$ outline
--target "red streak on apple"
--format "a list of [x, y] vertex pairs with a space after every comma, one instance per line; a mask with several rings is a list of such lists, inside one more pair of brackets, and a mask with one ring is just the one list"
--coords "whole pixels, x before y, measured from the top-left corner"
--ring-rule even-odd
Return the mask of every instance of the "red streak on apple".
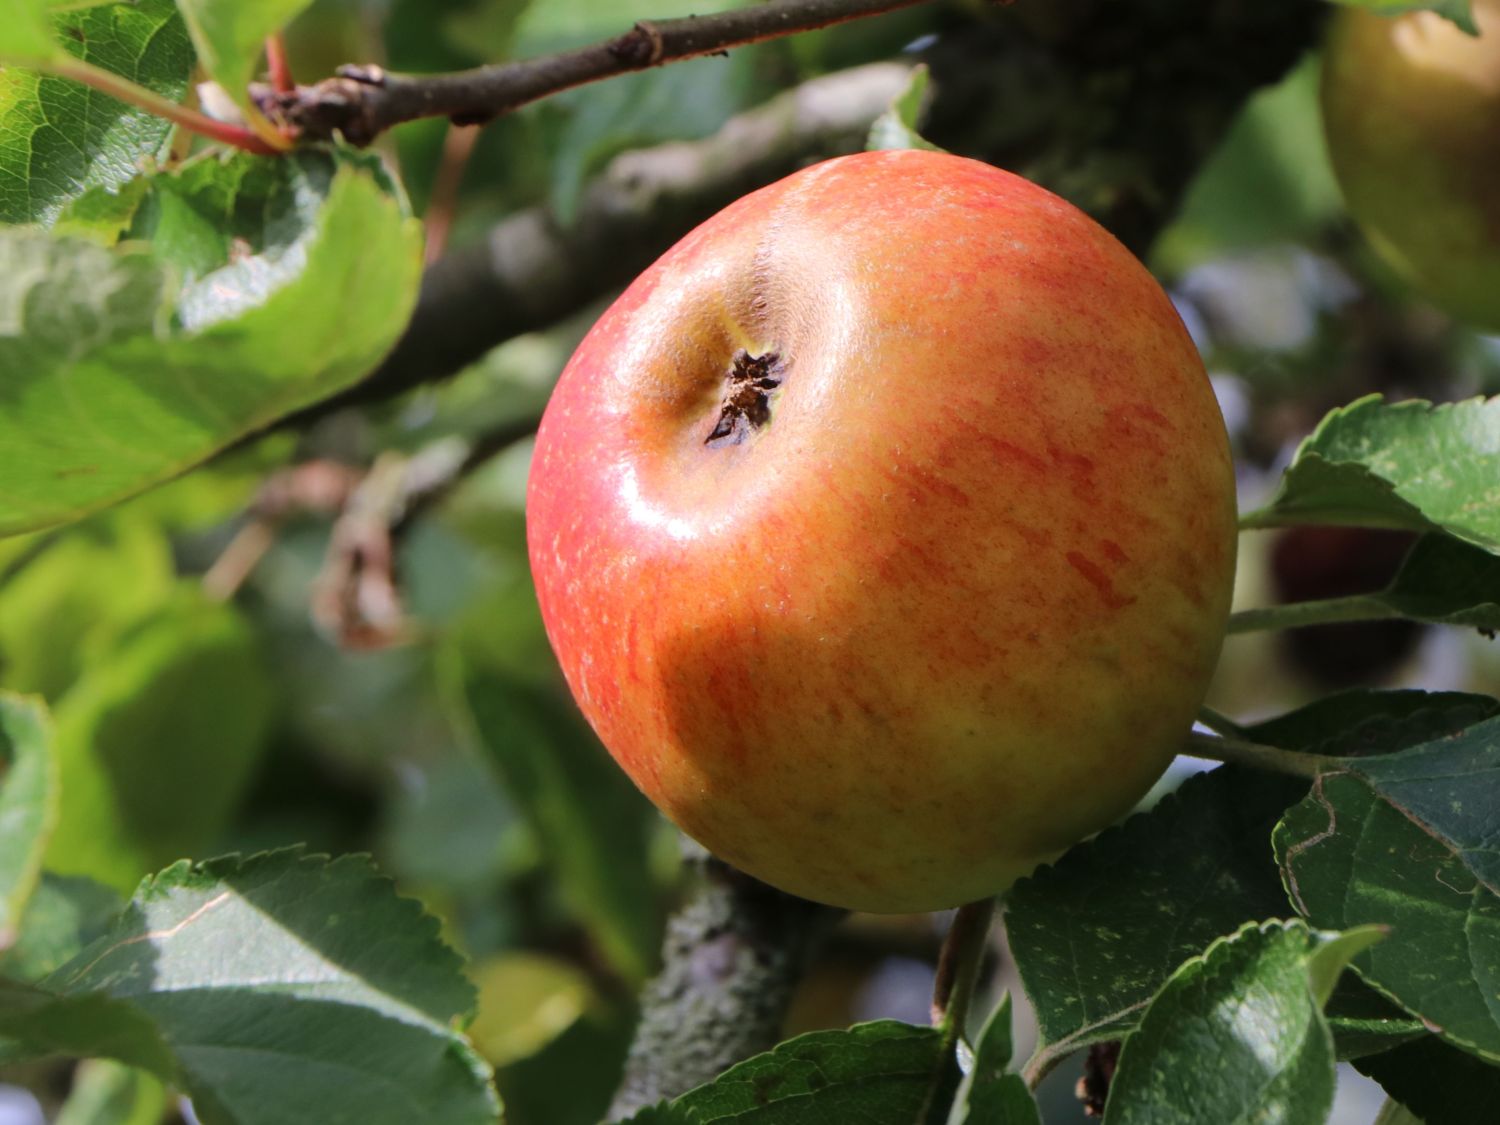
[[527, 502], [531, 559], [548, 634], [580, 707], [617, 761], [667, 816], [726, 860], [787, 891], [852, 908], [893, 912], [949, 907], [990, 894], [1128, 810], [1169, 762], [1202, 697], [1222, 639], [1234, 569], [1234, 484], [1226, 436], [1201, 363], [1170, 302], [1144, 268], [1097, 224], [1046, 191], [992, 167], [942, 153], [868, 153], [825, 162], [742, 199], [690, 234], [636, 281], [590, 331], [565, 370], [539, 430]]

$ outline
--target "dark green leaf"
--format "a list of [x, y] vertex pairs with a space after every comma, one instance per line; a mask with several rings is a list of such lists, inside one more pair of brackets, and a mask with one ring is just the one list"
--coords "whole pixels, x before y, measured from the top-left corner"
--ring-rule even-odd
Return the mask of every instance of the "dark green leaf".
[[1381, 937], [1379, 930], [1367, 929], [1339, 935], [1310, 932], [1300, 923], [1269, 922], [1246, 927], [1182, 966], [1162, 988], [1123, 1047], [1106, 1106], [1104, 1125], [1198, 1125], [1205, 1122], [1264, 1120], [1291, 1125], [1322, 1125], [1331, 1106], [1335, 1086], [1334, 1044], [1320, 1009], [1349, 958]]
[[1355, 1059], [1388, 1050], [1398, 1044], [1430, 1034], [1422, 1021], [1398, 1007], [1353, 974], [1345, 974], [1325, 1007], [1325, 1015], [1334, 1035], [1339, 1060]]
[[[1291, 914], [1270, 847], [1271, 831], [1284, 810], [1308, 791], [1306, 782], [1230, 767], [1193, 777], [1151, 809], [1071, 850], [1059, 862], [1018, 883], [1007, 898], [1007, 928], [1018, 971], [1037, 1011], [1042, 1043], [1032, 1067], [1045, 1070], [1074, 1049], [1121, 1036], [1132, 1028], [1152, 996], [1185, 959], [1247, 922]], [[1243, 737], [1276, 746], [1327, 755], [1385, 753], [1447, 735], [1500, 712], [1500, 699], [1459, 693], [1351, 691], [1243, 730]], [[1411, 1034], [1411, 1023], [1394, 1012], [1377, 1021], [1366, 998], [1351, 987], [1346, 1024], [1342, 993], [1332, 1009], [1341, 1054], [1368, 1051], [1375, 1036], [1385, 1044]]]
[[1451, 847], [1492, 894], [1500, 894], [1500, 719], [1489, 719], [1444, 739], [1398, 753], [1362, 759], [1352, 767], [1373, 783], [1382, 796]]
[[1007, 992], [987, 1022], [978, 1039], [972, 1067], [961, 1083], [948, 1118], [948, 1125], [1041, 1125], [1038, 1108], [1023, 1078], [1010, 1070], [1013, 1052], [1011, 997]]
[[[92, 190], [118, 190], [149, 164], [165, 155], [173, 127], [168, 121], [66, 78], [0, 67], [0, 222], [51, 224], [69, 203]], [[72, 56], [128, 79], [169, 100], [178, 101], [185, 95], [194, 60], [191, 46], [173, 0], [138, 0], [130, 3], [113, 3], [64, 12], [57, 20], [58, 39]], [[0, 59], [7, 55], [10, 39], [22, 25], [0, 13]], [[45, 7], [34, 0], [7, 0], [23, 10]]]
[[0, 1038], [5, 1039], [3, 1057], [6, 1062], [39, 1058], [60, 1054], [108, 1057], [161, 1074], [172, 1072], [171, 1054], [152, 1021], [130, 1005], [99, 992], [63, 997], [41, 987], [0, 979]]
[[1006, 902], [1006, 922], [1013, 958], [1037, 1013], [1042, 1041], [1033, 1067], [1045, 1070], [1069, 1052], [1094, 1042], [1120, 1038], [1136, 1024], [1152, 997], [1183, 961], [1249, 921], [1289, 915], [1291, 908], [1278, 881], [1269, 836], [1284, 809], [1306, 791], [1307, 783], [1230, 766], [1193, 777], [1151, 809], [1069, 851], [1061, 860], [1015, 885]]
[[178, 600], [125, 635], [56, 706], [61, 784], [60, 817], [47, 854], [47, 867], [61, 873], [86, 875], [128, 892], [152, 867], [212, 847], [237, 804], [264, 748], [269, 717], [270, 687], [262, 656], [247, 624], [231, 606], [210, 603], [186, 588]]
[[1300, 913], [1320, 927], [1380, 923], [1392, 927], [1392, 939], [1355, 962], [1362, 976], [1454, 1043], [1500, 1059], [1500, 898], [1496, 892], [1500, 869], [1494, 843], [1500, 836], [1500, 719], [1488, 719], [1460, 733], [1395, 754], [1350, 760], [1348, 770], [1323, 775], [1305, 800], [1287, 813], [1274, 838], [1289, 892]]
[[614, 763], [558, 687], [530, 585], [517, 583], [503, 589], [459, 628], [443, 661], [444, 683], [460, 725], [498, 769], [507, 791], [533, 830], [571, 908], [588, 924], [615, 965], [631, 979], [643, 978], [657, 954], [660, 922], [648, 856], [649, 841], [657, 821], [654, 811]]
[[1326, 697], [1293, 712], [1243, 729], [1242, 736], [1261, 743], [1328, 756], [1364, 756], [1385, 754], [1451, 735], [1486, 719], [1500, 715], [1500, 700], [1490, 696], [1457, 692], [1377, 691], [1358, 689]]
[[614, 1125], [701, 1125], [701, 1119], [690, 1110], [664, 1102], [657, 1105], [643, 1108], [627, 1119], [620, 1120]]
[[1355, 1064], [1358, 1070], [1377, 1081], [1391, 1097], [1414, 1112], [1425, 1125], [1471, 1125], [1492, 1119], [1500, 1102], [1500, 1069], [1443, 1042], [1436, 1036], [1428, 1035], [1417, 1041], [1360, 1060]]
[[1391, 586], [1384, 592], [1373, 596], [1397, 615], [1433, 623], [1463, 625], [1492, 630], [1500, 629], [1500, 557], [1445, 535], [1431, 534], [1422, 537], [1412, 548]]
[[701, 1125], [847, 1125], [914, 1125], [933, 1090], [956, 1078], [956, 1067], [943, 1053], [940, 1033], [934, 1029], [881, 1020], [840, 1031], [811, 1032], [788, 1041], [768, 1052], [736, 1065], [715, 1080], [683, 1095], [674, 1106], [695, 1112]]
[[[365, 160], [309, 153], [274, 161], [245, 156], [195, 161], [179, 174], [154, 178], [152, 197], [137, 216], [138, 233], [158, 238], [148, 249], [133, 240], [112, 251], [87, 242], [49, 239], [23, 230], [0, 231], [0, 370], [7, 372], [0, 423], [0, 535], [63, 522], [175, 476], [256, 428], [349, 385], [372, 368], [401, 331], [414, 299], [419, 269], [419, 232]], [[186, 280], [179, 297], [169, 276]]]
[[36, 1051], [108, 1057], [142, 1067], [188, 1090], [205, 1125], [283, 1125], [291, 1121], [413, 1121], [459, 1125], [496, 1122], [499, 1112], [485, 1068], [451, 1026], [473, 1006], [473, 989], [464, 979], [458, 957], [439, 941], [437, 922], [403, 898], [359, 856], [330, 861], [293, 852], [175, 865], [145, 883], [112, 930], [33, 988], [8, 984], [0, 995], [0, 1031]]
[[1334, 603], [1365, 619], [1400, 617], [1436, 624], [1463, 625], [1493, 631], [1500, 628], [1500, 557], [1447, 535], [1434, 533], [1422, 536], [1412, 548], [1389, 587], [1380, 592], [1335, 599]]
[[1479, 31], [1471, 10], [1471, 0], [1332, 0], [1332, 2], [1351, 7], [1363, 8], [1383, 15], [1394, 15], [1414, 11], [1431, 11], [1440, 14], [1465, 31], [1477, 36]]
[[933, 151], [945, 151], [920, 136], [919, 127], [924, 110], [930, 70], [923, 64], [913, 69], [907, 86], [892, 102], [891, 106], [872, 123], [866, 145], [866, 150], [923, 149]]
[[1500, 553], [1500, 398], [1436, 405], [1418, 400], [1388, 404], [1375, 395], [1330, 412], [1301, 446], [1268, 506], [1243, 518], [1243, 527], [1263, 527], [1311, 523], [1345, 524], [1444, 532], [1494, 553]]
[[0, 949], [14, 942], [19, 923], [40, 875], [42, 859], [57, 813], [58, 769], [53, 752], [51, 726], [41, 701], [0, 694], [0, 801]]

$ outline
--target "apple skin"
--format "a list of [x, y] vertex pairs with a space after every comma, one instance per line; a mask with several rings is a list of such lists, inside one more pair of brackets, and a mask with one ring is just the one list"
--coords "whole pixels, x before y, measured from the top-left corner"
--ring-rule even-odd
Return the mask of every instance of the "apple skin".
[[1480, 329], [1500, 332], [1500, 0], [1473, 0], [1473, 14], [1482, 34], [1475, 39], [1433, 12], [1415, 12], [1393, 19], [1357, 9], [1343, 9], [1332, 19], [1324, 57], [1322, 109], [1332, 163], [1352, 217], [1382, 257], [1420, 292], [1455, 317]]
[[[1200, 704], [1224, 634], [1236, 552], [1234, 482], [1226, 431], [1199, 358], [1168, 298], [1137, 260], [1089, 217], [1037, 186], [987, 165], [939, 152], [864, 153], [821, 163], [741, 199], [695, 230], [639, 277], [594, 326], [565, 368], [540, 426], [528, 488], [528, 545], [546, 629], [580, 707], [618, 763], [666, 816], [720, 857], [784, 891], [851, 909], [892, 913], [944, 908], [985, 897], [1129, 810], [1168, 764]], [[739, 350], [780, 362], [767, 423], [716, 442], [728, 373]]]

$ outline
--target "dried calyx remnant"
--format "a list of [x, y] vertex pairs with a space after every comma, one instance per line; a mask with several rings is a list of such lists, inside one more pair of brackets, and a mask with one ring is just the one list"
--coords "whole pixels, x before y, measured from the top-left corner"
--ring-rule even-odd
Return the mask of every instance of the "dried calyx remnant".
[[754, 430], [765, 426], [770, 418], [770, 396], [782, 383], [784, 371], [779, 355], [773, 351], [754, 357], [747, 350], [741, 349], [734, 354], [726, 380], [725, 394], [719, 417], [705, 444], [710, 445], [739, 444]]

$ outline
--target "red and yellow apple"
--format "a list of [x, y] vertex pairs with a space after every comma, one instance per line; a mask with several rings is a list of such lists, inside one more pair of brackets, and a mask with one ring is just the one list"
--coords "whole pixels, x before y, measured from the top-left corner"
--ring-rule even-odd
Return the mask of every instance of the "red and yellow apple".
[[1199, 358], [1169, 300], [1142, 266], [1098, 224], [1047, 191], [985, 164], [937, 152], [866, 153], [821, 163], [744, 198], [696, 229], [643, 274], [596, 323], [563, 372], [539, 430], [528, 491], [528, 545], [547, 631], [579, 705], [619, 764], [670, 819], [725, 860], [786, 891], [848, 908], [893, 912], [943, 908], [987, 896], [1131, 808], [1170, 761], [1201, 700], [1223, 637], [1236, 553], [1234, 481], [1223, 423]]
[[1359, 9], [1342, 9], [1333, 19], [1324, 56], [1322, 103], [1330, 156], [1352, 217], [1381, 255], [1418, 290], [1454, 316], [1481, 329], [1500, 332], [1500, 0], [1473, 0], [1472, 10], [1481, 34], [1476, 39], [1433, 12], [1414, 12], [1392, 19]]

